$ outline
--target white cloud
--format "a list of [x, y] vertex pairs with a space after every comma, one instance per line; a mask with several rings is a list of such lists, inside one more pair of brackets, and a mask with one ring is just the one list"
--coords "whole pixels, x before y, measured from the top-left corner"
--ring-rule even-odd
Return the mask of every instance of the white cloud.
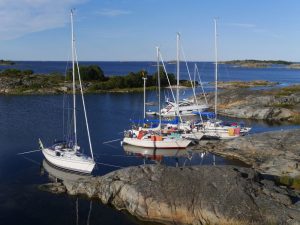
[[88, 0], [0, 0], [0, 16], [1, 20], [0, 25], [0, 39], [4, 40], [13, 39], [23, 36], [29, 33], [36, 32], [44, 30], [51, 29], [64, 26], [68, 21], [69, 10], [79, 4], [86, 2]]
[[131, 14], [131, 12], [130, 11], [115, 9], [104, 9], [95, 13], [102, 16], [113, 17], [114, 17], [118, 16]]

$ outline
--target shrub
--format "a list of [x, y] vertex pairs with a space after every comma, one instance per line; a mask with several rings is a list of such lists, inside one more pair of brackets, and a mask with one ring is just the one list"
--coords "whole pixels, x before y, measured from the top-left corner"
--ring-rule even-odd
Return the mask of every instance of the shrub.
[[[81, 74], [81, 79], [84, 81], [104, 81], [108, 79], [104, 76], [103, 70], [97, 65], [91, 65], [89, 66], [79, 66], [80, 76]], [[67, 73], [67, 80], [72, 80], [72, 69], [69, 69]], [[78, 79], [78, 71], [76, 67], [75, 69], [75, 77], [77, 81]]]

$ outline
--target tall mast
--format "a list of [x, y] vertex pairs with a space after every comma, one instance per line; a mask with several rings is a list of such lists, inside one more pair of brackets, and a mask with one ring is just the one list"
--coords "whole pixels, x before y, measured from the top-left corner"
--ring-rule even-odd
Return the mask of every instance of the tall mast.
[[144, 112], [143, 117], [145, 120], [146, 116], [146, 84], [147, 76], [146, 78], [144, 72], [142, 72], [143, 76], [142, 78], [144, 82], [143, 81], [144, 85]]
[[217, 119], [217, 103], [218, 103], [217, 99], [218, 95], [217, 91], [218, 87], [217, 83], [218, 81], [218, 59], [217, 42], [217, 20], [215, 17], [214, 21], [215, 39], [215, 44], [214, 42], [215, 48], [215, 119]]
[[76, 149], [77, 143], [77, 130], [76, 113], [76, 94], [75, 77], [75, 55], [74, 51], [75, 43], [74, 33], [73, 22], [73, 10], [71, 10], [71, 34], [72, 52], [72, 68], [73, 86], [73, 112], [74, 130], [74, 145]]
[[161, 127], [161, 100], [160, 85], [160, 75], [159, 60], [160, 52], [159, 47], [156, 47], [157, 53], [157, 71], [158, 87], [158, 104], [159, 120], [159, 130]]
[[180, 33], [177, 33], [177, 61], [176, 59], [177, 63], [177, 86], [176, 95], [177, 107], [176, 112], [178, 117], [179, 115], [179, 81], [180, 65], [180, 45], [179, 47], [180, 41]]

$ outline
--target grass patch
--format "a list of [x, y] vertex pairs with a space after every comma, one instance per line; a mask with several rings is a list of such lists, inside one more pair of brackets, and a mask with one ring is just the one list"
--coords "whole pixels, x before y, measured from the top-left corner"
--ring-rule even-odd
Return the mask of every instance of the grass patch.
[[295, 86], [291, 86], [282, 88], [276, 92], [275, 91], [275, 96], [280, 96], [278, 97], [284, 96], [288, 96], [292, 94], [300, 92], [300, 85], [293, 85]]
[[300, 176], [292, 177], [286, 176], [282, 176], [278, 178], [277, 181], [278, 184], [282, 185], [295, 189], [300, 190]]
[[271, 106], [281, 108], [291, 109], [295, 106], [293, 104], [285, 103], [278, 103], [274, 104]]
[[293, 116], [292, 121], [296, 124], [300, 124], [300, 113], [297, 113]]

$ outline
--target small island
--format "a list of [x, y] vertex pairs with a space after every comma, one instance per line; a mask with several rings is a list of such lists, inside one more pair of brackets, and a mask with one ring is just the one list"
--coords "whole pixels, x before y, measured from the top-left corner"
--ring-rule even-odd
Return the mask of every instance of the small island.
[[1, 59], [0, 61], [0, 65], [13, 65], [16, 63], [14, 62], [9, 60], [5, 60]]
[[272, 66], [273, 65], [283, 65], [287, 66], [292, 64], [292, 62], [281, 60], [261, 60], [248, 59], [244, 60], [236, 60], [224, 61], [220, 63], [233, 65], [237, 67], [254, 68], [267, 68]]
[[[0, 72], [0, 94], [12, 94], [16, 95], [31, 94], [50, 94], [71, 93], [72, 85], [72, 71], [68, 69], [66, 76], [60, 73], [44, 74], [37, 74], [30, 70], [7, 69]], [[127, 75], [119, 76], [105, 76], [101, 68], [97, 65], [91, 65], [89, 66], [80, 66], [79, 70], [80, 70], [81, 79], [83, 83], [84, 92], [89, 93], [116, 92], [134, 92], [143, 90], [143, 77], [147, 77], [147, 89], [157, 89], [158, 78], [157, 73], [152, 74], [148, 74], [148, 72], [143, 70], [138, 72], [131, 72]], [[176, 84], [175, 74], [170, 74], [166, 75], [161, 67], [160, 74], [160, 81], [161, 87], [165, 87], [169, 86], [169, 80], [171, 85]], [[191, 84], [183, 80], [179, 83], [182, 85], [189, 85]], [[77, 88], [79, 92], [79, 87], [77, 87]]]

